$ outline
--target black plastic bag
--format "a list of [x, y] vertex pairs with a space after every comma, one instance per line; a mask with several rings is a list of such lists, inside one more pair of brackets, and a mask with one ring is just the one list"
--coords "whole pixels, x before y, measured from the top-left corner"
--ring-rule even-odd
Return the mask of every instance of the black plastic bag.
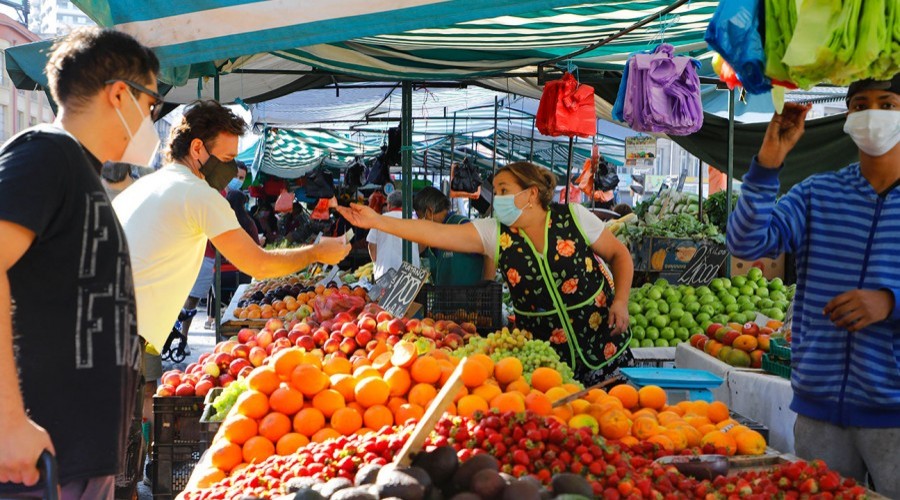
[[482, 180], [477, 168], [473, 165], [471, 165], [467, 157], [462, 163], [455, 166], [452, 173], [451, 184], [451, 191], [455, 192], [472, 193], [477, 193], [482, 184]]
[[595, 177], [595, 190], [604, 192], [608, 191], [612, 191], [616, 189], [619, 183], [619, 179], [615, 169], [610, 167], [605, 161], [601, 161], [598, 167], [598, 171]]
[[306, 193], [309, 198], [317, 199], [324, 198], [332, 198], [334, 195], [334, 181], [332, 175], [323, 169], [317, 169], [306, 175]]

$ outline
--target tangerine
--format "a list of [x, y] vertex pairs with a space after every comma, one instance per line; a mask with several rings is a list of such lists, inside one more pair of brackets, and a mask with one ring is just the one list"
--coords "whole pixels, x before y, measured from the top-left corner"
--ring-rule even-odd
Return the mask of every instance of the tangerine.
[[517, 413], [525, 411], [525, 401], [523, 396], [517, 392], [513, 392], [509, 393], [504, 393], [497, 396], [490, 401], [490, 408], [496, 409], [502, 413], [509, 412], [515, 412]]
[[431, 356], [421, 356], [413, 363], [410, 369], [410, 373], [412, 380], [421, 383], [435, 384], [440, 380], [442, 372], [441, 367], [437, 359]]
[[708, 405], [706, 412], [706, 416], [711, 422], [716, 424], [729, 418], [730, 414], [728, 407], [723, 403], [719, 401], [714, 401]]
[[630, 421], [622, 410], [613, 409], [602, 414], [599, 420], [600, 432], [603, 437], [610, 439], [621, 439], [627, 435], [632, 426], [632, 422]]
[[293, 415], [302, 409], [304, 402], [303, 394], [285, 384], [274, 391], [269, 397], [269, 405], [271, 409], [288, 415]]
[[538, 415], [545, 416], [550, 415], [552, 411], [552, 403], [548, 397], [539, 391], [531, 391], [525, 398], [526, 409]]
[[289, 432], [281, 437], [276, 443], [276, 454], [283, 456], [291, 455], [299, 449], [309, 444], [309, 439], [302, 434], [294, 432]]
[[241, 445], [250, 438], [258, 434], [258, 427], [255, 419], [239, 414], [232, 414], [222, 424], [218, 434], [230, 442], [237, 445]]
[[[546, 393], [546, 392], [552, 388], [562, 386], [563, 380], [561, 374], [555, 369], [547, 367], [539, 367], [532, 372], [531, 383], [534, 388]], [[569, 395], [567, 391], [565, 395]]]
[[494, 377], [500, 384], [504, 385], [512, 383], [521, 377], [523, 373], [523, 366], [520, 360], [514, 357], [506, 357], [497, 362], [494, 367]]
[[483, 363], [469, 359], [465, 362], [463, 366], [461, 378], [466, 387], [473, 388], [484, 384], [489, 377], [491, 372], [486, 369]]
[[300, 348], [292, 347], [291, 348], [283, 349], [274, 355], [272, 359], [272, 365], [276, 374], [283, 379], [288, 379], [293, 371], [303, 360], [303, 352]]
[[506, 392], [518, 392], [525, 395], [529, 394], [532, 390], [532, 388], [522, 376], [520, 378], [506, 385]]
[[387, 383], [389, 387], [391, 396], [401, 396], [406, 395], [410, 388], [411, 384], [411, 378], [409, 373], [405, 368], [399, 367], [391, 367], [384, 373], [384, 379]]
[[323, 363], [323, 372], [329, 376], [337, 374], [350, 374], [353, 368], [351, 363], [348, 359], [332, 355], [332, 356]]
[[503, 392], [498, 386], [491, 384], [484, 384], [477, 387], [472, 390], [471, 394], [481, 397], [486, 402], [491, 400], [495, 397]]
[[399, 407], [395, 412], [395, 422], [398, 424], [406, 424], [411, 420], [416, 421], [420, 420], [424, 414], [424, 410], [422, 406], [412, 403], [407, 403], [399, 406]]
[[651, 408], [656, 410], [660, 410], [665, 406], [667, 398], [665, 392], [661, 387], [653, 385], [643, 386], [638, 392], [639, 402], [640, 407]]
[[284, 435], [291, 431], [292, 427], [291, 419], [285, 414], [278, 412], [271, 412], [259, 421], [259, 435], [264, 437], [273, 443], [277, 442]]
[[312, 401], [314, 407], [322, 412], [322, 413], [326, 418], [330, 418], [337, 410], [346, 406], [345, 400], [342, 394], [338, 391], [334, 389], [327, 389], [315, 395]]
[[343, 374], [335, 374], [330, 377], [331, 387], [342, 395], [347, 403], [354, 401], [355, 397], [354, 392], [357, 382], [356, 378], [351, 375]]
[[246, 378], [247, 387], [252, 390], [261, 392], [267, 396], [273, 393], [280, 385], [281, 379], [272, 366], [264, 365], [253, 369]]
[[223, 471], [228, 472], [242, 462], [242, 447], [227, 440], [223, 439], [218, 441], [212, 445], [209, 451], [211, 456], [211, 462], [213, 466]]
[[624, 408], [627, 409], [632, 409], [638, 406], [639, 402], [639, 392], [633, 387], [626, 384], [620, 384], [609, 390], [609, 395], [617, 398], [621, 401]]
[[386, 426], [392, 426], [393, 424], [394, 416], [390, 409], [383, 405], [374, 405], [365, 410], [363, 416], [363, 420], [365, 427], [376, 431], [381, 429]]
[[267, 395], [261, 392], [254, 390], [247, 390], [238, 397], [235, 403], [235, 411], [240, 414], [251, 418], [258, 419], [264, 417], [269, 411], [269, 404]]
[[321, 429], [317, 432], [311, 437], [311, 441], [315, 443], [320, 443], [329, 439], [339, 438], [342, 435], [334, 429], [329, 427]]
[[323, 390], [329, 387], [330, 383], [330, 378], [318, 368], [310, 364], [300, 364], [294, 370], [291, 375], [291, 382], [293, 386], [305, 396], [311, 398]]
[[457, 405], [457, 413], [461, 416], [472, 418], [474, 417], [476, 412], [486, 413], [489, 409], [488, 403], [481, 397], [477, 395], [467, 395], [460, 399]]
[[[409, 403], [415, 404], [422, 408], [428, 407], [437, 394], [435, 387], [429, 384], [420, 383], [412, 387], [409, 392], [408, 397]], [[398, 422], [403, 422], [403, 420], [398, 420]]]
[[306, 408], [297, 413], [294, 417], [293, 422], [293, 430], [310, 438], [323, 428], [324, 428], [326, 420], [322, 412], [315, 408]]
[[469, 361], [479, 362], [487, 371], [488, 375], [489, 376], [494, 373], [494, 362], [488, 355], [479, 353], [480, 354], [475, 354], [468, 357]]
[[355, 409], [346, 407], [338, 410], [332, 415], [330, 423], [332, 428], [339, 433], [345, 436], [351, 435], [363, 426], [363, 416]]
[[355, 401], [366, 408], [376, 405], [382, 405], [386, 403], [390, 396], [390, 388], [387, 382], [379, 377], [368, 377], [358, 381], [354, 391]]
[[243, 445], [242, 450], [243, 461], [250, 464], [262, 462], [275, 453], [275, 446], [272, 441], [262, 436], [256, 436], [251, 438]]

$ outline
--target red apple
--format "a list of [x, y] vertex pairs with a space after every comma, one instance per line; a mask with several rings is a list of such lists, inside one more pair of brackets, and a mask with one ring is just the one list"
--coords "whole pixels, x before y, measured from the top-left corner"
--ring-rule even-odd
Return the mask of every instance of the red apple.
[[376, 316], [376, 320], [378, 323], [387, 322], [393, 319], [392, 315], [386, 311], [380, 311]]
[[277, 340], [281, 338], [288, 338], [288, 331], [282, 328], [283, 329], [276, 330], [273, 334], [273, 340]]
[[202, 365], [209, 357], [213, 355], [213, 353], [211, 352], [206, 352], [201, 354], [198, 358], [198, 363]]
[[186, 383], [181, 383], [183, 384], [178, 385], [175, 391], [175, 395], [181, 397], [187, 397], [194, 396], [195, 392], [194, 386], [190, 384]]
[[226, 387], [233, 382], [234, 382], [235, 378], [231, 375], [227, 373], [224, 373], [218, 377], [219, 386], [224, 388], [225, 387]]
[[218, 377], [221, 373], [219, 366], [215, 362], [209, 361], [203, 365], [203, 369], [204, 373], [214, 377]]
[[238, 342], [230, 340], [225, 340], [218, 345], [219, 349], [215, 352], [221, 353], [225, 353], [231, 355], [234, 347], [238, 345]]
[[341, 331], [332, 331], [329, 337], [331, 340], [335, 340], [339, 342], [343, 340], [344, 336], [339, 332]]
[[307, 322], [302, 322], [295, 325], [291, 330], [299, 332], [302, 335], [312, 335], [312, 327]]
[[259, 331], [256, 337], [256, 340], [259, 346], [265, 348], [272, 343], [274, 339], [272, 332], [266, 329]]
[[382, 341], [387, 341], [389, 335], [386, 330], [379, 330], [374, 333], [373, 339], [377, 340]]
[[156, 396], [163, 397], [170, 397], [175, 395], [176, 391], [176, 387], [169, 384], [164, 383], [158, 386], [156, 393]]
[[419, 334], [422, 330], [422, 325], [420, 320], [416, 319], [409, 319], [405, 325], [407, 331]]
[[387, 345], [393, 347], [396, 343], [400, 341], [401, 339], [399, 335], [390, 335], [387, 339], [386, 341]]
[[306, 352], [310, 352], [316, 348], [316, 344], [312, 336], [308, 335], [303, 335], [298, 338], [295, 342], [295, 346], [305, 349]]
[[178, 372], [168, 372], [164, 374], [161, 380], [163, 384], [167, 384], [172, 386], [173, 388], [179, 386], [182, 382], [182, 374]]
[[440, 336], [434, 327], [428, 326], [422, 326], [421, 329], [421, 335], [424, 337], [435, 340], [439, 338]]
[[326, 320], [321, 323], [320, 327], [325, 330], [330, 332], [334, 330], [334, 322], [330, 320]]
[[707, 336], [711, 338], [715, 338], [716, 334], [716, 332], [720, 329], [724, 327], [725, 326], [719, 323], [711, 323], [707, 328], [706, 332]]
[[463, 343], [463, 339], [459, 335], [455, 334], [448, 334], [443, 337], [442, 341], [443, 345], [450, 348], [455, 350], [460, 347]]
[[293, 345], [289, 339], [285, 337], [286, 338], [281, 338], [272, 343], [276, 347], [274, 348], [282, 349], [290, 347], [293, 347]]
[[372, 316], [366, 316], [358, 321], [357, 325], [360, 330], [364, 330], [375, 331], [377, 328], [377, 322]]
[[270, 330], [268, 331], [274, 332], [280, 329], [284, 328], [284, 323], [282, 319], [278, 318], [271, 318], [266, 322], [265, 329]]
[[403, 333], [405, 328], [403, 322], [399, 319], [394, 319], [389, 321], [387, 326], [389, 334], [397, 335]]
[[232, 351], [232, 357], [238, 358], [247, 359], [251, 348], [243, 344], [238, 344]]
[[200, 380], [194, 388], [195, 396], [204, 396], [215, 386], [212, 382], [208, 380]]
[[249, 354], [248, 359], [254, 367], [261, 366], [264, 362], [267, 356], [265, 349], [258, 346], [254, 346], [251, 350]]
[[274, 342], [265, 347], [265, 350], [268, 357], [269, 355], [269, 357], [273, 355], [273, 351], [275, 347], [275, 346]]
[[247, 367], [251, 367], [252, 365], [247, 359], [238, 358], [233, 360], [229, 366], [229, 370], [228, 371], [231, 375], [236, 377], [239, 372], [240, 372], [242, 368]]
[[227, 371], [230, 364], [235, 358], [231, 355], [223, 352], [218, 354], [213, 358], [213, 362], [218, 365], [221, 371]]
[[322, 328], [320, 328], [314, 331], [312, 336], [317, 346], [323, 346], [326, 341], [329, 340], [329, 332]]
[[358, 345], [354, 339], [350, 338], [344, 338], [341, 342], [338, 349], [348, 355], [349, 355], [355, 351], [358, 347]]
[[365, 345], [373, 339], [373, 333], [366, 329], [362, 329], [356, 334], [355, 339], [359, 345]]
[[255, 337], [256, 331], [248, 328], [244, 328], [239, 331], [237, 336], [240, 343], [245, 343], [249, 340]]
[[359, 328], [356, 323], [351, 322], [347, 322], [342, 325], [340, 332], [346, 338], [354, 338], [359, 332]]
[[729, 330], [724, 336], [722, 341], [725, 345], [729, 346], [733, 345], [735, 339], [736, 339], [740, 336], [739, 332], [733, 330]]
[[252, 366], [246, 366], [240, 370], [237, 377], [240, 379], [244, 379], [245, 378], [252, 372], [253, 368]]
[[746, 322], [742, 327], [742, 333], [746, 335], [750, 335], [756, 337], [760, 334], [760, 328], [756, 323], [752, 322]]
[[323, 346], [324, 353], [330, 354], [338, 351], [340, 346], [340, 341], [336, 340], [332, 338], [326, 341]]
[[378, 346], [379, 342], [380, 341], [374, 340], [370, 340], [366, 345], [365, 347], [368, 352], [372, 351]]

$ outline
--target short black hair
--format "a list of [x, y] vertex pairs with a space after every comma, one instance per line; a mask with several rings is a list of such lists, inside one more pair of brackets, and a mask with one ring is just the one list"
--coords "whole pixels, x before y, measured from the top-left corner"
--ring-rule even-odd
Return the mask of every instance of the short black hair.
[[616, 213], [621, 217], [623, 217], [634, 212], [631, 206], [625, 203], [620, 203], [612, 208], [612, 211]]
[[233, 134], [240, 137], [247, 131], [247, 124], [229, 109], [214, 100], [202, 100], [193, 102], [183, 115], [180, 123], [171, 129], [166, 156], [167, 161], [175, 161], [185, 158], [188, 154], [191, 142], [195, 139], [199, 139], [210, 149], [221, 132]]
[[424, 214], [430, 208], [433, 213], [437, 213], [450, 210], [450, 201], [441, 191], [431, 186], [429, 186], [416, 193], [413, 199], [413, 208], [417, 214]]
[[104, 88], [109, 80], [129, 80], [144, 86], [150, 85], [159, 72], [159, 62], [152, 50], [144, 46], [128, 34], [111, 29], [94, 27], [84, 27], [75, 30], [55, 43], [45, 68], [52, 98], [62, 107], [76, 110]]

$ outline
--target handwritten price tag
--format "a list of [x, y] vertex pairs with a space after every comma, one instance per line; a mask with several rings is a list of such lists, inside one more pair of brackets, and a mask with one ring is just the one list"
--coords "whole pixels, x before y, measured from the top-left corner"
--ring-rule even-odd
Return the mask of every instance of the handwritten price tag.
[[396, 317], [404, 317], [427, 279], [429, 273], [427, 270], [416, 267], [404, 261], [398, 274], [391, 283], [387, 291], [380, 304], [382, 308], [389, 312]]

